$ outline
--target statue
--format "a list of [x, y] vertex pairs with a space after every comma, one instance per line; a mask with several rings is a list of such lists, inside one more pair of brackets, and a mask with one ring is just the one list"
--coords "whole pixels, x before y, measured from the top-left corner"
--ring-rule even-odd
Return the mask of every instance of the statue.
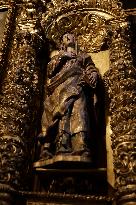
[[51, 61], [48, 63], [47, 70], [46, 96], [44, 104], [44, 111], [42, 119], [42, 132], [39, 136], [39, 140], [43, 146], [40, 157], [39, 164], [35, 163], [35, 166], [40, 166], [41, 162], [45, 165], [51, 164], [57, 161], [84, 161], [91, 162], [92, 158], [90, 146], [91, 143], [90, 116], [91, 113], [95, 114], [94, 101], [94, 95], [97, 84], [99, 74], [91, 58], [86, 52], [78, 51], [76, 42], [74, 34], [65, 34], [63, 37], [61, 48], [56, 56], [52, 57]]

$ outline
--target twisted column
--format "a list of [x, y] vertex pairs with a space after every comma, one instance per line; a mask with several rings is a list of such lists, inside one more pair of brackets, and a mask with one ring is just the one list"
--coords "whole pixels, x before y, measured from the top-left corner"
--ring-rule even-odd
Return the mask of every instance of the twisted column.
[[120, 205], [134, 205], [136, 202], [136, 134], [136, 93], [135, 89], [136, 85], [136, 70], [133, 66], [129, 44], [129, 39], [128, 26], [126, 22], [122, 22], [120, 25], [118, 24], [114, 27], [111, 46], [110, 49], [110, 60], [111, 64], [110, 66], [110, 70], [106, 73], [105, 78], [106, 85], [108, 89], [108, 93], [110, 100], [111, 125], [112, 133], [112, 145], [114, 161], [115, 183], [117, 202]]
[[26, 189], [26, 184], [29, 184], [26, 176], [28, 175], [30, 164], [31, 166], [32, 150], [34, 142], [34, 138], [38, 131], [38, 125], [40, 117], [40, 105], [42, 94], [42, 71], [41, 67], [40, 60], [41, 49], [43, 45], [43, 41], [41, 36], [39, 23], [38, 2], [34, 1], [25, 1], [19, 2], [20, 6], [16, 5], [16, 14], [14, 31], [12, 33], [13, 37], [10, 43], [10, 47], [8, 48], [7, 63], [3, 64], [6, 72], [2, 80], [1, 98], [0, 109], [0, 193], [0, 204], [6, 204], [8, 205], [14, 203], [12, 200], [12, 193], [23, 188]]

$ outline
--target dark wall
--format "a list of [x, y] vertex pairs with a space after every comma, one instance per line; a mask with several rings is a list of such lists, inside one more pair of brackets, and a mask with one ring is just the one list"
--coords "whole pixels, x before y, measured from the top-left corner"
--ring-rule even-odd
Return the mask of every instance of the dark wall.
[[131, 14], [129, 15], [128, 19], [130, 23], [131, 35], [131, 47], [134, 63], [135, 67], [136, 65], [136, 12], [135, 15]]
[[136, 28], [135, 30], [136, 26], [136, 0], [121, 0], [122, 4], [123, 2], [123, 7], [126, 11], [126, 12], [128, 15], [128, 20], [130, 24], [130, 31], [131, 33], [130, 32], [131, 40], [131, 49], [134, 61], [134, 65], [136, 66], [136, 30], [135, 32]]
[[136, 8], [136, 0], [121, 0], [123, 4], [124, 9], [127, 9]]

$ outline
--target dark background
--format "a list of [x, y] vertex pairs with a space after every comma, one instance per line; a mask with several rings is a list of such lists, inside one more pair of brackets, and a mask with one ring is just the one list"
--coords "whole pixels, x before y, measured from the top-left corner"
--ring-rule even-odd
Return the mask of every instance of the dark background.
[[136, 0], [121, 0], [121, 1], [123, 4], [124, 9], [127, 9], [136, 8]]

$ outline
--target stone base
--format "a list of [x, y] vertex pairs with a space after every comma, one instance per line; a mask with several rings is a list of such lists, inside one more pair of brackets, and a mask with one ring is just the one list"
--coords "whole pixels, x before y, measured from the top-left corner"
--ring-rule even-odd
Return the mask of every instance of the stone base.
[[52, 202], [54, 203], [50, 202], [46, 202], [36, 201], [38, 202], [34, 201], [29, 201], [28, 200], [27, 205], [112, 205], [112, 202], [105, 202], [107, 201], [103, 202], [93, 202], [95, 201], [89, 202], [89, 204], [86, 202], [87, 203], [83, 202], [78, 202], [74, 203], [76, 202], [66, 203], [61, 203], [63, 202], [58, 203]]
[[50, 159], [46, 160], [42, 159], [34, 163], [34, 168], [45, 167], [50, 165], [54, 165], [55, 166], [59, 164], [59, 162], [64, 163], [66, 164], [67, 162], [70, 163], [68, 162], [73, 163], [87, 163], [91, 164], [91, 160], [89, 156], [74, 156], [67, 154], [59, 154], [61, 155], [57, 155]]
[[[108, 188], [106, 170], [105, 168], [101, 168], [97, 169], [89, 168], [85, 169], [85, 165], [87, 166], [88, 164], [82, 164], [82, 168], [80, 170], [76, 163], [72, 165], [69, 163], [66, 168], [65, 164], [63, 164], [63, 166], [61, 162], [61, 167], [59, 168], [57, 167], [56, 169], [52, 168], [36, 168], [35, 175], [35, 181], [34, 188], [35, 186], [34, 192], [42, 192], [44, 191], [48, 193], [58, 193], [62, 195], [64, 194], [77, 195], [75, 196], [82, 195], [103, 195], [103, 196], [107, 195], [108, 191], [107, 192]], [[71, 166], [75, 167], [76, 168], [71, 168]]]
[[66, 194], [53, 193], [47, 194], [49, 193], [44, 193], [40, 192], [42, 193], [37, 194], [37, 198], [34, 197], [34, 199], [30, 199], [27, 201], [27, 205], [112, 205], [113, 201], [113, 199], [109, 197], [98, 195], [88, 195]]

